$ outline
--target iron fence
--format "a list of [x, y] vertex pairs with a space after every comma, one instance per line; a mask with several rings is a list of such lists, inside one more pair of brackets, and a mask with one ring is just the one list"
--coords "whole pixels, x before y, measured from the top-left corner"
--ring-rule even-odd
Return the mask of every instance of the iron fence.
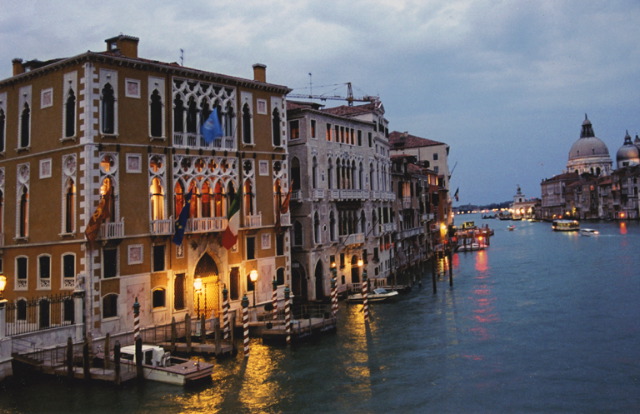
[[75, 320], [73, 296], [69, 295], [55, 295], [45, 297], [29, 299], [30, 300], [21, 299], [15, 302], [6, 304], [6, 335], [11, 336], [44, 330], [74, 324]]

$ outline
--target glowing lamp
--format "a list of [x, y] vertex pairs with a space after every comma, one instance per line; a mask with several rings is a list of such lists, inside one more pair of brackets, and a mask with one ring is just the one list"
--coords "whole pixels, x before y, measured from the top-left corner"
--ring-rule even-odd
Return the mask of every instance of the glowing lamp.
[[358, 267], [362, 267], [363, 265], [363, 261], [362, 259], [358, 259], [357, 264]]
[[0, 275], [0, 298], [2, 298], [3, 293], [6, 287], [7, 280], [6, 276], [2, 275]]
[[194, 279], [194, 287], [195, 291], [199, 292], [202, 290], [203, 284], [202, 280], [199, 276], [198, 278]]

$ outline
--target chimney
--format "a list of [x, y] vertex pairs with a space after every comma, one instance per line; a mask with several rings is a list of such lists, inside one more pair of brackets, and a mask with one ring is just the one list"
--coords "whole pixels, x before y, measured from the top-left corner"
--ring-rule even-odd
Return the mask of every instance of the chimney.
[[121, 35], [105, 40], [107, 44], [107, 52], [113, 52], [118, 53], [122, 56], [133, 58], [138, 58], [138, 46], [139, 38], [131, 36], [123, 35]]
[[260, 82], [266, 83], [266, 65], [257, 63], [253, 65], [254, 75], [254, 80]]
[[16, 76], [25, 72], [24, 63], [23, 65], [23, 60], [19, 58], [15, 58], [12, 60], [13, 70], [13, 76]]

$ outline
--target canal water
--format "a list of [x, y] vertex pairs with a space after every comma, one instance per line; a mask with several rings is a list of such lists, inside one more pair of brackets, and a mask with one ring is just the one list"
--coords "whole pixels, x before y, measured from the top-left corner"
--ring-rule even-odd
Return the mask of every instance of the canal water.
[[0, 413], [199, 413], [511, 413], [588, 412], [627, 413], [640, 412], [640, 224], [606, 222], [586, 224], [601, 231], [598, 237], [552, 232], [548, 222], [515, 222], [516, 230], [507, 232], [508, 221], [482, 220], [478, 215], [458, 216], [455, 223], [470, 220], [496, 229], [490, 247], [486, 251], [458, 253], [453, 258], [453, 288], [449, 286], [448, 276], [438, 278], [436, 295], [432, 292], [430, 271], [423, 275], [422, 284], [393, 304], [372, 304], [370, 323], [364, 324], [361, 306], [341, 303], [338, 332], [293, 348], [266, 346], [253, 339], [249, 358], [237, 357], [217, 363], [212, 384], [189, 389], [154, 383], [118, 387], [101, 384], [71, 384], [51, 378], [11, 381], [0, 386]]

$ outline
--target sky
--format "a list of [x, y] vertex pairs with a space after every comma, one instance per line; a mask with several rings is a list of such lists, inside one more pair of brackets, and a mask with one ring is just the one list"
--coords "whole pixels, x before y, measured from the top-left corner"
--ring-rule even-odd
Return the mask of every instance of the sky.
[[[270, 0], [108, 1], [80, 0], [0, 0], [0, 79], [12, 77], [12, 58], [47, 60], [78, 55], [86, 51], [105, 51], [105, 39], [122, 34], [139, 37], [139, 57], [168, 62], [182, 62], [185, 66], [228, 75], [253, 79], [253, 63], [267, 64], [267, 81], [294, 89], [291, 93], [346, 96], [348, 81], [352, 84], [354, 97], [379, 96], [384, 106], [390, 129], [449, 144], [452, 193], [459, 188], [459, 202], [453, 204], [485, 204], [512, 200], [518, 185], [527, 197], [540, 197], [540, 182], [564, 171], [570, 147], [578, 139], [585, 114], [591, 119], [596, 136], [606, 143], [613, 161], [628, 129], [632, 137], [640, 133], [640, 0], [354, 0], [344, 1]], [[336, 106], [347, 102], [328, 100], [326, 106]]]

